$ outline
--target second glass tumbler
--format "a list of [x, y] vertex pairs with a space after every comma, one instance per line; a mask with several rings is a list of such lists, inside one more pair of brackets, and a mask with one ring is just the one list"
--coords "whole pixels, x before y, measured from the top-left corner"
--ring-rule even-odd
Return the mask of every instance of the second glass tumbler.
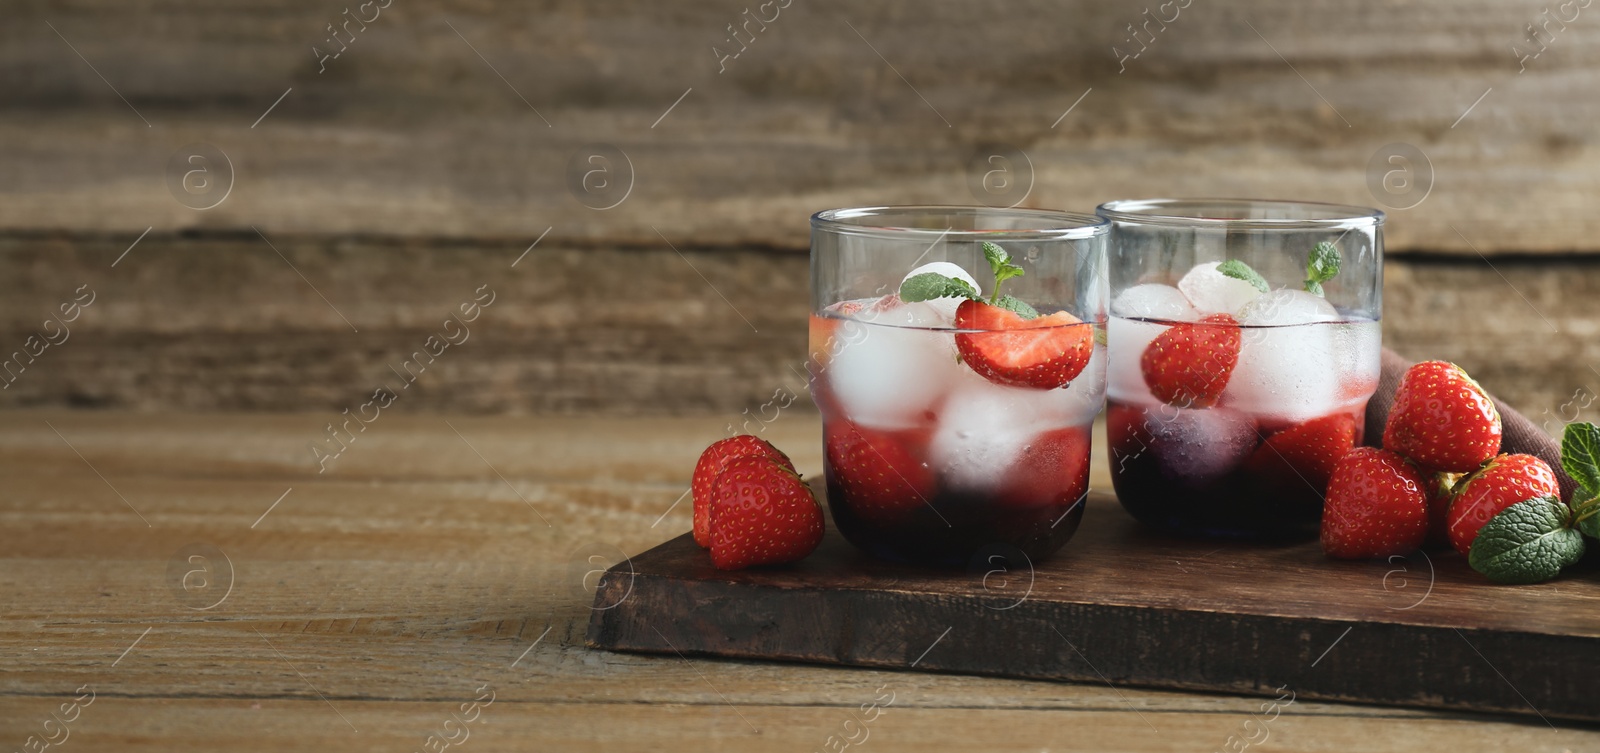
[[1365, 408], [1379, 377], [1383, 212], [1358, 207], [1296, 202], [1244, 200], [1126, 200], [1103, 204], [1098, 212], [1113, 223], [1108, 253], [1111, 302], [1108, 323], [1107, 425], [1113, 483], [1122, 505], [1143, 523], [1174, 534], [1262, 539], [1316, 535], [1329, 476], [1343, 451], [1362, 441]]

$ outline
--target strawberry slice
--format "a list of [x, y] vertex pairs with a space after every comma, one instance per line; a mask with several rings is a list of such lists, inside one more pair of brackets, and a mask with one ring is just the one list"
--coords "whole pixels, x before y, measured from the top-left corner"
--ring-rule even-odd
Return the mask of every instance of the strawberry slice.
[[1354, 446], [1356, 429], [1354, 416], [1348, 413], [1339, 413], [1311, 420], [1273, 434], [1257, 448], [1246, 462], [1246, 469], [1257, 477], [1289, 485], [1304, 483], [1314, 487], [1318, 495], [1323, 494], [1338, 462]]
[[1141, 370], [1146, 383], [1153, 395], [1167, 404], [1183, 407], [1204, 408], [1213, 405], [1222, 393], [1237, 363], [1242, 343], [1242, 334], [1238, 322], [1229, 314], [1215, 314], [1204, 318], [1198, 323], [1175, 324], [1156, 337], [1141, 355]]
[[844, 420], [827, 421], [825, 428], [825, 451], [831, 478], [843, 497], [841, 501], [864, 520], [880, 524], [893, 524], [927, 502], [934, 495], [934, 473], [922, 461], [928, 434], [926, 430], [889, 432], [866, 429]]
[[696, 544], [709, 548], [711, 541], [710, 511], [712, 499], [712, 486], [716, 477], [732, 459], [751, 456], [765, 458], [793, 472], [794, 468], [789, 458], [768, 442], [752, 435], [739, 435], [714, 442], [704, 450], [694, 470], [691, 487], [693, 499], [693, 534]]
[[963, 361], [975, 371], [992, 382], [1009, 386], [1051, 389], [1065, 386], [1081, 373], [1089, 361], [1094, 346], [1093, 328], [1065, 311], [1027, 320], [1010, 310], [975, 300], [966, 300], [956, 310], [955, 325], [961, 330], [979, 330], [955, 335], [956, 344]]
[[1002, 505], [1014, 508], [1032, 508], [1052, 506], [1069, 506], [1077, 502], [1087, 490], [1089, 475], [1090, 437], [1087, 428], [1070, 427], [1046, 432], [1033, 439], [1008, 471], [1006, 480], [996, 495], [996, 500]]
[[822, 510], [810, 488], [792, 471], [768, 457], [746, 457], [731, 459], [713, 481], [710, 517], [712, 534], [710, 544], [712, 562], [720, 570], [735, 570], [753, 566], [788, 563], [804, 558], [816, 548], [823, 537], [825, 525]]

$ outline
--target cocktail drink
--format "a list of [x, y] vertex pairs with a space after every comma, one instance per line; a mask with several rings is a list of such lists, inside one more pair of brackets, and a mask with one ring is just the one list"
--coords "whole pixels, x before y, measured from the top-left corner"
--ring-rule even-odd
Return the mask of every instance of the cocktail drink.
[[824, 419], [825, 467], [829, 504], [836, 526], [847, 539], [873, 555], [894, 560], [964, 565], [982, 551], [1039, 559], [1053, 553], [1072, 536], [1081, 519], [1088, 483], [1091, 424], [1103, 405], [1106, 363], [1104, 340], [1106, 222], [1091, 216], [1032, 210], [949, 207], [886, 207], [824, 211], [813, 217], [810, 388]]
[[1123, 506], [1143, 523], [1174, 534], [1250, 538], [1277, 538], [1316, 535], [1329, 476], [1341, 454], [1362, 441], [1365, 405], [1377, 387], [1381, 346], [1382, 212], [1356, 207], [1291, 202], [1236, 200], [1131, 200], [1103, 204], [1098, 211], [1113, 223], [1108, 262], [1111, 289], [1107, 426], [1113, 484]]

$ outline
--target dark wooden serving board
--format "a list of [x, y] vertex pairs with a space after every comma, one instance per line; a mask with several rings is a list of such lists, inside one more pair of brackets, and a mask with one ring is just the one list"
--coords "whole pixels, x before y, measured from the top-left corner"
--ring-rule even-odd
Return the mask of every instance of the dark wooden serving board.
[[1109, 495], [1094, 494], [1077, 538], [1051, 560], [1002, 572], [980, 560], [966, 571], [931, 569], [880, 562], [857, 552], [832, 529], [818, 551], [803, 562], [782, 568], [721, 572], [686, 533], [607, 571], [596, 594], [587, 638], [598, 648], [902, 668], [1279, 696], [1470, 710], [1600, 721], [1600, 575], [1591, 561], [1550, 584], [1510, 587], [1490, 585], [1453, 551], [1420, 553], [1390, 562], [1336, 562], [1324, 558], [1317, 543], [1270, 546], [1164, 538], [1143, 530]]

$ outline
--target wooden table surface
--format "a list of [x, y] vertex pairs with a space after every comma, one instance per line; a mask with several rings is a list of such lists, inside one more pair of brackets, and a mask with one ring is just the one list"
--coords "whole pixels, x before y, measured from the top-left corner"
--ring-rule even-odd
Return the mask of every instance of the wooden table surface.
[[[0, 747], [38, 750], [49, 741], [78, 750], [304, 750], [327, 741], [344, 750], [826, 750], [832, 735], [878, 749], [1222, 751], [1250, 734], [1262, 751], [1459, 750], [1586, 751], [1600, 749], [1600, 731], [1532, 720], [1297, 701], [1261, 734], [1245, 727], [1261, 699], [920, 673], [616, 654], [584, 647], [595, 571], [687, 530], [691, 508], [683, 497], [698, 449], [724, 434], [730, 416], [662, 419], [381, 415], [320, 475], [306, 444], [321, 437], [328, 415], [162, 415], [10, 411], [0, 421]], [[819, 424], [812, 413], [787, 412], [765, 432], [807, 473], [820, 473]], [[862, 729], [860, 706], [876, 702], [881, 711]], [[1094, 486], [1106, 488], [1105, 468], [1096, 464]]]

